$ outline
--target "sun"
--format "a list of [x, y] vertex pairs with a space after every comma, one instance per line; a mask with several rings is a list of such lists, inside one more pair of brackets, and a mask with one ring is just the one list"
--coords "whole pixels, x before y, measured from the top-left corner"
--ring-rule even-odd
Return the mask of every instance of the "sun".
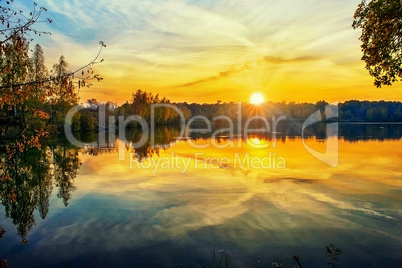
[[253, 93], [250, 98], [250, 103], [255, 105], [259, 105], [263, 103], [264, 101], [264, 96], [260, 93]]

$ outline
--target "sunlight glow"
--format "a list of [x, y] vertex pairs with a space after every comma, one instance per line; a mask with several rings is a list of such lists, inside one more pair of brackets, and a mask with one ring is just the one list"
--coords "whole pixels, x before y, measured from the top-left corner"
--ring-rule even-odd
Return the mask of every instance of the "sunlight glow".
[[260, 139], [255, 137], [251, 139], [252, 144], [260, 145], [262, 143]]
[[259, 105], [263, 103], [264, 102], [264, 98], [262, 94], [260, 93], [254, 93], [250, 98], [250, 103], [255, 105]]

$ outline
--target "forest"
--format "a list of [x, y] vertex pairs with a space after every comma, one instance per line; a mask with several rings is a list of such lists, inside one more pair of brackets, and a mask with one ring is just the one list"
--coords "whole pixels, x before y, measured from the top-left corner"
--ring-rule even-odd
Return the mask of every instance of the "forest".
[[[213, 104], [185, 103], [171, 103], [166, 97], [161, 98], [145, 91], [139, 89], [132, 95], [132, 99], [117, 107], [113, 102], [100, 103], [95, 99], [89, 99], [85, 104], [81, 104], [86, 108], [81, 110], [73, 122], [73, 128], [77, 131], [95, 131], [98, 125], [98, 120], [99, 111], [102, 106], [106, 106], [106, 117], [114, 117], [117, 124], [116, 118], [122, 116], [126, 118], [132, 115], [138, 115], [145, 119], [148, 123], [150, 122], [151, 108], [151, 104], [171, 104], [178, 108], [183, 114], [186, 121], [193, 117], [200, 116], [204, 117], [210, 121], [217, 121], [216, 118], [220, 116], [228, 116], [234, 123], [238, 119], [239, 113], [239, 104], [234, 102], [226, 103], [219, 101]], [[347, 122], [402, 122], [402, 103], [395, 101], [367, 101], [351, 100], [338, 104], [338, 116], [330, 121]], [[298, 121], [304, 121], [318, 110], [324, 111], [325, 107], [330, 104], [325, 101], [319, 101], [315, 103], [275, 102], [267, 102], [258, 106], [246, 103], [240, 103], [241, 120], [244, 122], [255, 115], [262, 116], [269, 120], [274, 117], [285, 116], [285, 120]], [[155, 108], [155, 125], [175, 125], [180, 123], [180, 118], [177, 112], [172, 109], [161, 107]], [[136, 127], [135, 122], [127, 127]]]

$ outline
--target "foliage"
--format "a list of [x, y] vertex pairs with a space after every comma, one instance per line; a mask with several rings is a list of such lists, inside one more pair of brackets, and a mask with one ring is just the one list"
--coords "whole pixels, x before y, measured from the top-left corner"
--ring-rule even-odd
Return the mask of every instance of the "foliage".
[[48, 114], [44, 111], [39, 100], [34, 97], [33, 91], [35, 90], [32, 85], [14, 88], [10, 85], [23, 82], [29, 77], [32, 70], [31, 60], [28, 55], [28, 45], [25, 39], [18, 35], [14, 35], [13, 38], [3, 45], [3, 54], [0, 55], [0, 67], [3, 71], [0, 75], [0, 85], [8, 85], [0, 89], [0, 112], [1, 116], [0, 123], [0, 140], [13, 138], [17, 137], [36, 140], [45, 134], [44, 125], [39, 122], [44, 121], [48, 118]]
[[339, 266], [338, 256], [341, 254], [342, 254], [342, 250], [338, 248], [337, 248], [332, 244], [330, 244], [326, 246], [326, 257], [330, 258], [330, 260], [329, 264], [331, 264], [333, 268], [335, 268]]
[[[330, 244], [326, 246], [326, 257], [330, 258], [330, 260], [329, 264], [330, 264], [335, 268], [340, 266], [338, 258], [338, 256], [342, 254], [342, 250], [340, 248], [336, 248], [333, 244]], [[230, 262], [227, 257], [226, 259], [225, 257], [225, 262], [223, 263], [222, 258], [221, 256], [218, 260], [215, 255], [215, 246], [214, 249], [213, 261], [210, 262], [210, 264], [206, 265], [200, 262], [198, 263], [200, 264], [202, 268], [218, 268], [229, 267]], [[280, 268], [283, 267], [283, 262], [279, 260], [275, 260], [277, 261], [272, 262], [272, 267], [276, 268]], [[299, 256], [293, 256], [293, 259], [297, 262], [297, 266], [293, 266], [293, 267], [302, 268], [302, 267]], [[190, 265], [186, 266], [190, 268], [194, 266], [190, 264]]]
[[[29, 80], [34, 81], [42, 81], [46, 79], [49, 77], [49, 73], [47, 68], [45, 64], [45, 59], [44, 52], [42, 48], [39, 44], [36, 44], [34, 48], [32, 58], [31, 56], [32, 72], [31, 71], [30, 74]], [[41, 101], [41, 102], [45, 102], [47, 97], [47, 96], [51, 94], [49, 86], [40, 85], [35, 83], [33, 93], [34, 97]]]
[[[176, 104], [180, 107], [187, 107], [190, 111], [192, 116], [204, 116], [209, 120], [213, 120], [215, 117], [223, 114], [231, 118], [233, 122], [236, 122], [238, 116], [241, 116], [242, 122], [246, 122], [248, 118], [254, 115], [261, 115], [269, 119], [285, 115], [287, 120], [305, 120], [311, 115], [318, 110], [323, 111], [325, 106], [329, 103], [322, 101], [315, 103], [301, 103], [289, 102], [291, 103], [279, 102], [276, 103], [270, 102], [260, 105], [257, 109], [254, 105], [246, 104], [242, 104], [241, 109], [241, 115], [238, 115], [238, 105], [234, 103], [208, 104], [199, 104], [195, 103], [189, 104], [186, 103]], [[350, 100], [338, 105], [340, 121], [354, 121], [377, 122], [402, 122], [402, 103], [394, 101], [366, 101]]]
[[[205, 264], [199, 261], [198, 262], [202, 268], [227, 268], [230, 266], [230, 262], [228, 258], [225, 258], [224, 261], [222, 256], [221, 255], [218, 259], [216, 255], [216, 249], [214, 244], [213, 253], [213, 257], [212, 261], [208, 264]], [[220, 253], [224, 252], [223, 251], [223, 249], [217, 251]], [[192, 265], [188, 265], [189, 268], [193, 267]]]
[[97, 122], [95, 118], [91, 113], [89, 110], [81, 110], [79, 114], [79, 131], [82, 133], [92, 133], [95, 131], [95, 127], [97, 124]]
[[[178, 113], [171, 108], [163, 106], [163, 104], [172, 105], [177, 107], [183, 114], [185, 121], [191, 117], [191, 111], [186, 107], [182, 105], [172, 104], [169, 99], [164, 98], [160, 99], [158, 94], [154, 96], [152, 93], [149, 93], [140, 89], [139, 89], [134, 93], [132, 95], [132, 99], [130, 103], [128, 101], [116, 109], [115, 114], [117, 117], [122, 116], [125, 118], [132, 115], [137, 115], [141, 117], [149, 123], [151, 122], [151, 104], [162, 104], [162, 106], [156, 107], [154, 109], [154, 121], [155, 125], [169, 125], [176, 124], [180, 121], [180, 117]], [[135, 121], [130, 126], [138, 126]]]
[[206, 264], [200, 263], [201, 267], [204, 268], [228, 268], [230, 264], [230, 262], [226, 257], [224, 263], [221, 257], [218, 262], [211, 262], [210, 264]]
[[[38, 139], [46, 135], [46, 126], [60, 114], [60, 109], [64, 108], [63, 112], [72, 105], [76, 103], [76, 95], [69, 79], [64, 79], [63, 83], [49, 83], [45, 85], [38, 83], [15, 87], [13, 85], [24, 83], [32, 77], [39, 77], [45, 75], [46, 71], [43, 62], [43, 52], [39, 46], [36, 47], [36, 52], [31, 59], [28, 54], [29, 48], [28, 43], [25, 38], [19, 35], [15, 35], [7, 43], [3, 44], [3, 54], [0, 55], [0, 67], [3, 71], [0, 76], [0, 112], [2, 116], [0, 123], [0, 139], [7, 139], [9, 145], [13, 139]], [[65, 93], [63, 97], [59, 98], [61, 92]]]
[[[17, 11], [12, 8], [13, 1], [6, 1], [5, 5], [0, 5], [0, 147], [0, 200], [5, 209], [6, 216], [12, 219], [21, 238], [21, 244], [28, 244], [26, 237], [29, 231], [35, 224], [34, 209], [38, 209], [40, 217], [45, 218], [49, 210], [49, 200], [54, 184], [58, 187], [58, 197], [62, 199], [66, 207], [74, 189], [74, 180], [79, 166], [78, 151], [67, 149], [67, 142], [63, 146], [47, 144], [43, 146], [44, 138], [48, 136], [49, 132], [60, 127], [68, 110], [79, 101], [75, 84], [84, 85], [86, 80], [93, 79], [102, 80], [98, 75], [93, 75], [92, 67], [105, 44], [100, 42], [101, 48], [95, 59], [88, 64], [73, 72], [67, 70], [68, 64], [63, 55], [53, 67], [51, 76], [46, 68], [44, 52], [41, 46], [37, 43], [29, 57], [31, 34], [51, 34], [47, 32], [39, 31], [36, 27], [42, 13], [47, 10], [34, 3], [32, 12], [28, 16], [21, 11]], [[74, 74], [87, 68], [87, 74], [80, 77], [78, 82], [74, 82]], [[53, 22], [47, 18], [48, 23]]]
[[352, 27], [355, 29], [359, 28], [363, 30], [359, 39], [363, 42], [361, 46], [363, 54], [362, 59], [366, 64], [366, 68], [375, 80], [375, 86], [380, 87], [383, 85], [390, 85], [398, 80], [398, 77], [402, 79], [402, 2], [399, 0], [373, 0], [369, 2], [362, 1], [355, 12]]
[[339, 105], [339, 112], [340, 120], [345, 121], [354, 121], [377, 122], [401, 122], [402, 118], [402, 102], [376, 101], [371, 102], [367, 101], [363, 101], [351, 100]]
[[[150, 108], [152, 103], [167, 103], [176, 107], [181, 111], [186, 121], [195, 116], [203, 116], [208, 120], [213, 122], [213, 128], [218, 130], [229, 126], [227, 119], [216, 119], [215, 117], [224, 115], [231, 119], [235, 124], [240, 117], [243, 125], [252, 115], [260, 115], [268, 119], [270, 124], [273, 117], [277, 119], [281, 116], [285, 116], [287, 121], [297, 121], [302, 122], [315, 112], [320, 109], [322, 118], [325, 119], [324, 110], [328, 103], [324, 101], [313, 103], [277, 102], [279, 103], [268, 102], [261, 105], [257, 108], [253, 105], [249, 104], [242, 104], [240, 115], [238, 112], [238, 104], [232, 103], [201, 104], [195, 103], [172, 103], [164, 97], [161, 101], [159, 97], [145, 91], [139, 90], [133, 94], [133, 98], [131, 102], [126, 102], [112, 111], [108, 108], [105, 109], [106, 113], [106, 126], [109, 126], [108, 122], [109, 116], [114, 116], [115, 122], [119, 122], [118, 117], [126, 118], [132, 115], [142, 115], [149, 125], [150, 121]], [[332, 121], [351, 122], [402, 122], [402, 103], [395, 101], [365, 101], [351, 100], [338, 104], [338, 117], [331, 119]], [[82, 118], [81, 123], [77, 122], [72, 128], [79, 132], [80, 126], [86, 125], [85, 128], [93, 131], [97, 129], [98, 121], [99, 108], [103, 105], [111, 107], [116, 105], [110, 102], [104, 104], [100, 103], [95, 99], [89, 99], [86, 105], [89, 107], [77, 113], [78, 119], [85, 113]], [[154, 111], [154, 117], [155, 125], [176, 125], [180, 118], [176, 112], [169, 108], [161, 107], [157, 107]], [[301, 125], [297, 130], [297, 124], [292, 124], [283, 129], [285, 135], [300, 135]], [[262, 121], [255, 120], [248, 126], [251, 128], [257, 128], [264, 127]], [[195, 121], [190, 126], [194, 128], [205, 128], [205, 122]], [[325, 138], [325, 125], [319, 125], [314, 133], [323, 133], [323, 138]], [[134, 121], [127, 126], [137, 127]], [[85, 131], [82, 133], [89, 133]]]
[[[55, 65], [54, 63], [50, 76], [46, 67], [44, 52], [41, 46], [37, 44], [32, 51], [33, 56], [29, 57], [31, 34], [51, 34], [37, 29], [37, 23], [43, 22], [52, 23], [50, 19], [40, 21], [41, 14], [47, 10], [43, 7], [38, 8], [35, 2], [29, 16], [23, 12], [12, 8], [13, 1], [6, 1], [5, 5], [0, 6], [0, 87], [0, 151], [5, 150], [11, 146], [18, 146], [18, 143], [29, 144], [33, 146], [39, 146], [39, 140], [44, 138], [51, 130], [61, 129], [66, 114], [72, 106], [78, 104], [78, 97], [77, 86], [90, 86], [87, 81], [92, 79], [103, 80], [98, 74], [93, 74], [91, 66], [97, 63], [96, 61], [105, 45], [101, 40], [100, 49], [96, 57], [88, 64], [74, 71], [69, 71], [67, 62], [63, 55]], [[81, 74], [77, 75], [80, 70]]]

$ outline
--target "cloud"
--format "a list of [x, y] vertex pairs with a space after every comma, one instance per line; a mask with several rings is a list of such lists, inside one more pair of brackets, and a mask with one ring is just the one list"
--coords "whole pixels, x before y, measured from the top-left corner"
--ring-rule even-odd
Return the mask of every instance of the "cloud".
[[[97, 51], [96, 46], [101, 39], [109, 46], [101, 54], [106, 61], [97, 68], [101, 69], [105, 78], [98, 90], [100, 96], [106, 96], [108, 92], [116, 92], [120, 101], [125, 91], [129, 92], [134, 87], [167, 92], [167, 98], [177, 101], [184, 95], [187, 101], [208, 101], [207, 98], [220, 99], [224, 101], [239, 101], [250, 87], [277, 87], [270, 97], [278, 101], [290, 96], [297, 101], [305, 101], [306, 96], [319, 96], [312, 92], [328, 85], [342, 87], [366, 88], [373, 83], [363, 83], [362, 75], [367, 75], [360, 63], [359, 33], [350, 27], [353, 13], [360, 0], [323, 1], [311, 0], [302, 3], [289, 0], [279, 1], [250, 0], [247, 4], [240, 0], [226, 1], [193, 1], [175, 0], [131, 1], [127, 0], [113, 1], [43, 0], [38, 4], [50, 10], [43, 15], [54, 20], [54, 24], [41, 24], [41, 29], [52, 31], [52, 36], [35, 39], [43, 46], [48, 60], [53, 63], [63, 53], [72, 66], [84, 66]], [[183, 90], [175, 91], [172, 85], [182, 88], [195, 86], [191, 94]], [[236, 94], [227, 94], [228, 89]], [[325, 86], [322, 80], [316, 78], [325, 78]], [[26, 9], [32, 8], [26, 3]], [[304, 96], [302, 100], [297, 97]]]
[[261, 64], [261, 62], [277, 64], [288, 63], [310, 62], [319, 59], [312, 56], [306, 56], [286, 59], [282, 57], [269, 56], [265, 56], [255, 62], [251, 62], [245, 63], [240, 67], [232, 66], [226, 70], [220, 72], [216, 75], [207, 77], [193, 81], [176, 85], [177, 88], [188, 87], [200, 84], [212, 82], [216, 81], [223, 78], [226, 78], [234, 74], [241, 72], [245, 70], [249, 70], [253, 68], [252, 66], [256, 64]]
[[345, 210], [356, 211], [365, 213], [365, 214], [374, 216], [382, 218], [389, 220], [397, 221], [398, 220], [391, 216], [387, 215], [372, 209], [361, 207], [359, 207], [347, 202], [337, 200], [330, 197], [324, 194], [320, 193], [312, 193], [305, 191], [300, 191], [300, 192], [308, 195], [314, 198], [315, 200], [323, 202], [333, 206], [340, 209]]
[[270, 56], [265, 56], [263, 60], [269, 63], [279, 64], [284, 63], [292, 63], [307, 62], [317, 60], [317, 58], [312, 56], [305, 56], [293, 58], [289, 58], [287, 59], [282, 57]]
[[222, 78], [224, 78], [236, 73], [240, 72], [248, 68], [247, 64], [239, 68], [233, 67], [225, 71], [219, 72], [219, 74], [217, 75], [208, 77], [194, 81], [178, 85], [176, 85], [173, 87], [179, 88], [192, 86], [200, 84], [205, 83], [216, 81]]

